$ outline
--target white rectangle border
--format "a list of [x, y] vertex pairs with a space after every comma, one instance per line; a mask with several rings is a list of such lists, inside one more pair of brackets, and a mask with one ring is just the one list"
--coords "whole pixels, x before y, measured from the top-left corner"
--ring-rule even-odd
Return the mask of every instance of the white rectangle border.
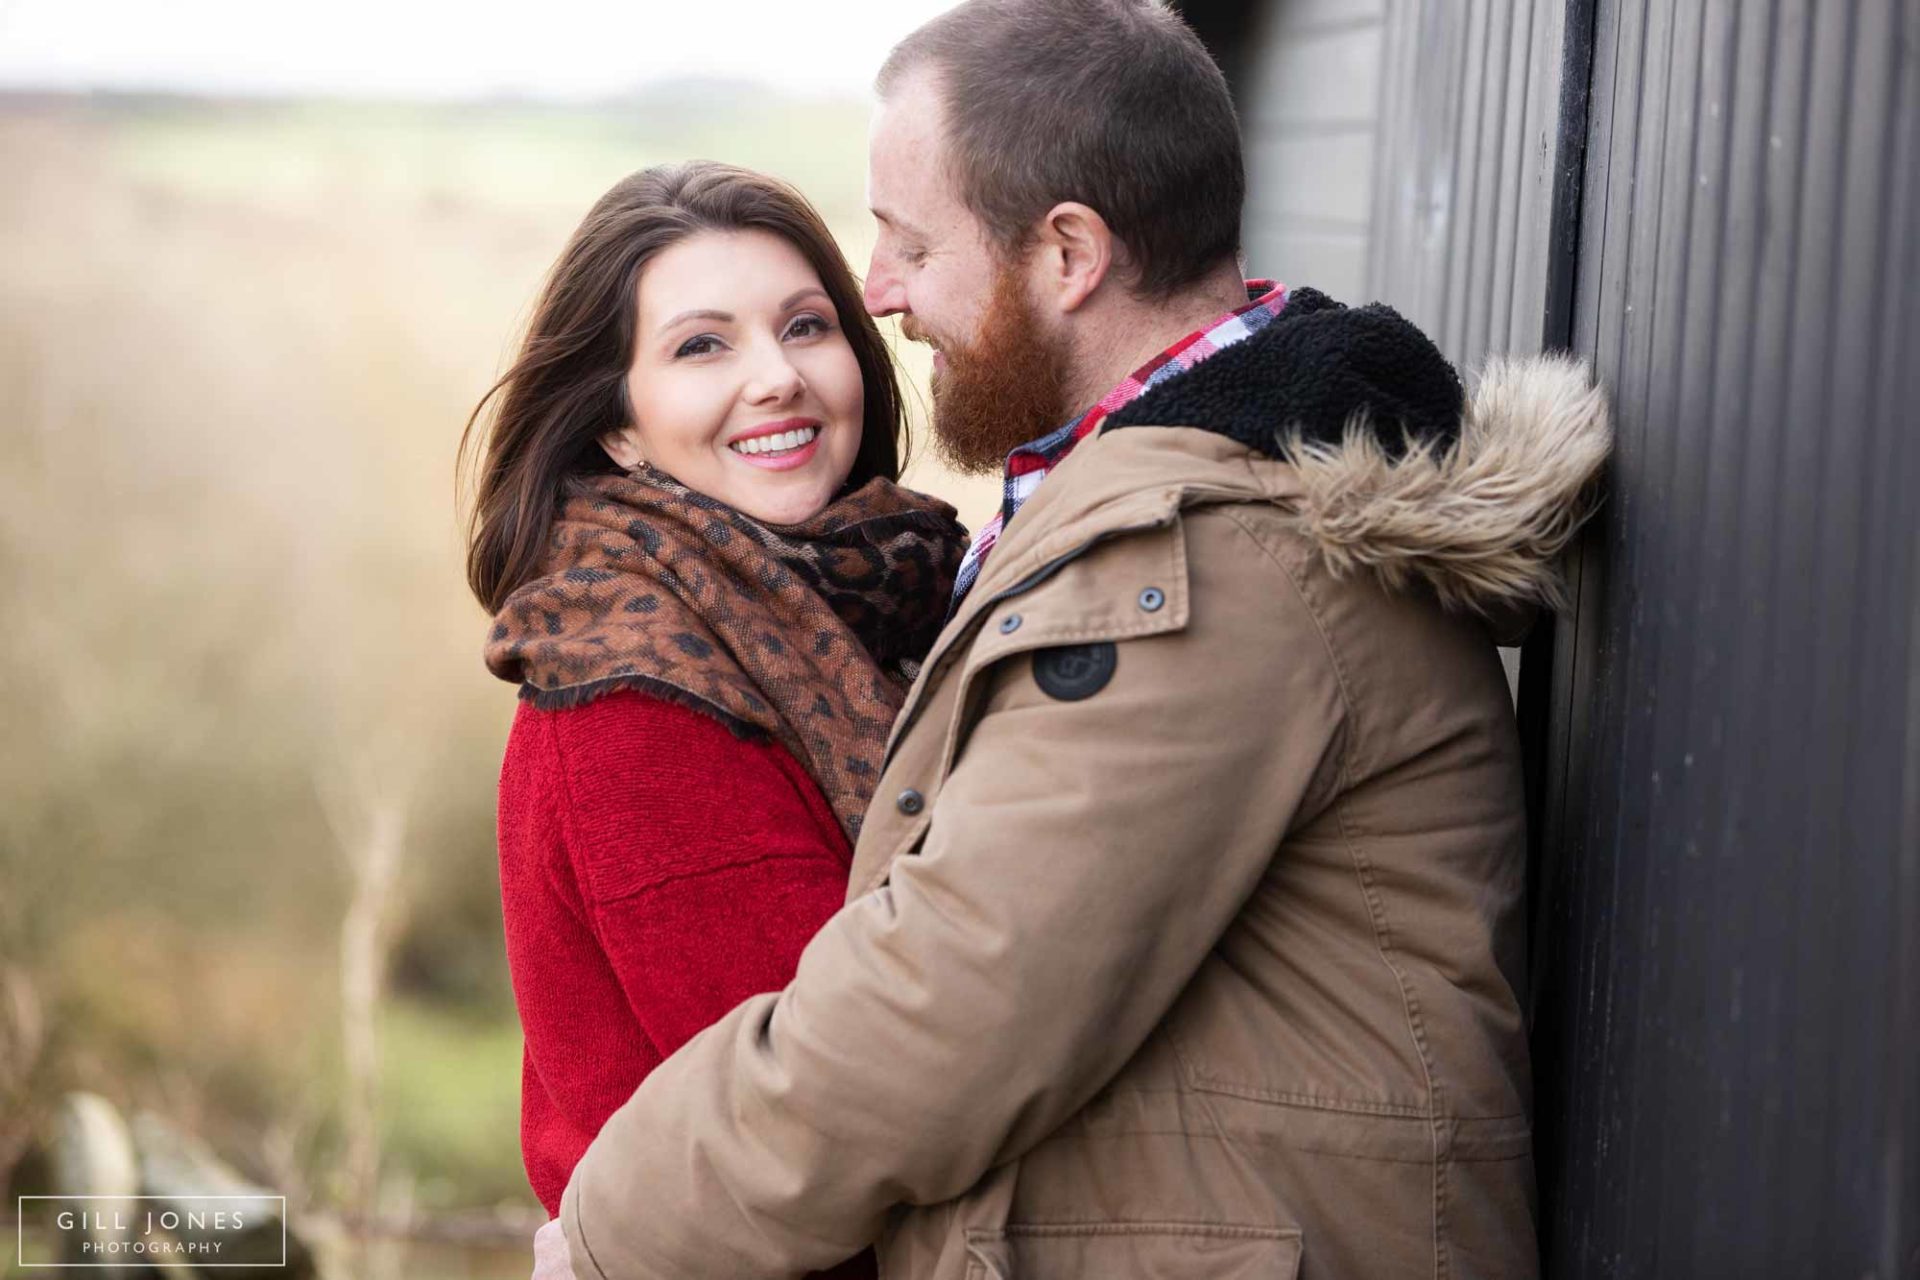
[[218, 1200], [279, 1201], [282, 1229], [282, 1256], [278, 1263], [270, 1262], [225, 1263], [194, 1261], [158, 1262], [150, 1258], [139, 1259], [138, 1264], [163, 1269], [197, 1268], [204, 1269], [239, 1267], [286, 1267], [288, 1263], [287, 1220], [287, 1196], [271, 1194], [220, 1194], [175, 1196], [90, 1194], [86, 1195], [23, 1195], [16, 1198], [16, 1266], [21, 1269], [66, 1268], [95, 1269], [130, 1265], [125, 1259], [96, 1263], [27, 1263], [24, 1259], [24, 1203], [30, 1201], [112, 1200], [122, 1202], [155, 1202], [174, 1203], [180, 1201]]

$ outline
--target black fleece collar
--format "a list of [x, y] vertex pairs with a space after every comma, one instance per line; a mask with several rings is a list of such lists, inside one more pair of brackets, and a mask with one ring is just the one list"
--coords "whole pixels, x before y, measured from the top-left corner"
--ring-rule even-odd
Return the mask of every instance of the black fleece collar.
[[1458, 439], [1465, 400], [1461, 380], [1436, 346], [1417, 328], [1383, 303], [1350, 308], [1311, 288], [1295, 288], [1279, 316], [1264, 329], [1140, 396], [1108, 418], [1101, 431], [1144, 425], [1180, 425], [1215, 431], [1270, 456], [1281, 456], [1284, 433], [1296, 429], [1306, 442], [1338, 444], [1350, 423], [1362, 420], [1392, 458], [1401, 456], [1407, 436], [1449, 446]]

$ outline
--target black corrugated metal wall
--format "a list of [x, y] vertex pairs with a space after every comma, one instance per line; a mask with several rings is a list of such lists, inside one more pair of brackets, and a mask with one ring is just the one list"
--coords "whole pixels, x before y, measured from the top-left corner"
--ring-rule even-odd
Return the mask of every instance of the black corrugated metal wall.
[[[1489, 351], [1568, 346], [1591, 359], [1616, 403], [1619, 437], [1609, 505], [1572, 565], [1577, 607], [1526, 650], [1520, 707], [1536, 777], [1534, 1024], [1544, 1247], [1551, 1277], [1920, 1277], [1920, 519], [1920, 0], [1388, 0], [1370, 251], [1370, 290], [1418, 320], [1469, 371]], [[1231, 69], [1283, 1], [1191, 3], [1183, 6]]]
[[1920, 751], [1920, 187], [1920, 6], [1895, 0], [1748, 3], [1601, 0], [1595, 18], [1572, 339], [1613, 393], [1620, 433], [1609, 507], [1580, 559], [1578, 615], [1563, 625], [1551, 695], [1536, 1034], [1553, 1275], [1920, 1277], [1920, 793], [1913, 770]]

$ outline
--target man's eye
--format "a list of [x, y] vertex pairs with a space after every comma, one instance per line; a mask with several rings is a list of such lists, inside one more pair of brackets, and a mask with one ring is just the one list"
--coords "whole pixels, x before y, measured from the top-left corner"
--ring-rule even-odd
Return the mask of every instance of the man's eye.
[[710, 335], [699, 335], [685, 341], [675, 352], [675, 358], [679, 358], [709, 354], [718, 349], [718, 340]]

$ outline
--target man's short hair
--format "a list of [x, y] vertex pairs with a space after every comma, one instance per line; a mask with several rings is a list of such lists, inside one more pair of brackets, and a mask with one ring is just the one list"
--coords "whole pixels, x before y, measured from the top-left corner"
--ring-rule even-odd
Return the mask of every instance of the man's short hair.
[[1042, 214], [1061, 201], [1078, 201], [1098, 211], [1129, 253], [1134, 293], [1159, 298], [1179, 292], [1238, 255], [1245, 177], [1236, 115], [1225, 79], [1197, 37], [1176, 14], [1153, 0], [969, 0], [913, 32], [896, 46], [877, 75], [876, 88], [883, 99], [905, 75], [927, 66], [936, 73], [945, 111], [951, 172], [964, 200], [1004, 252], [1025, 248]]

